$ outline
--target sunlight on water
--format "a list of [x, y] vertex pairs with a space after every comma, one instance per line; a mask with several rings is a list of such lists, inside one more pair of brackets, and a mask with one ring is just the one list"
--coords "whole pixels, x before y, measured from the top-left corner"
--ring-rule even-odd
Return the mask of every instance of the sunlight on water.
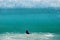
[[26, 34], [14, 33], [3, 33], [5, 34], [0, 34], [0, 40], [54, 40], [54, 38], [58, 35], [56, 35], [52, 33], [38, 33]]

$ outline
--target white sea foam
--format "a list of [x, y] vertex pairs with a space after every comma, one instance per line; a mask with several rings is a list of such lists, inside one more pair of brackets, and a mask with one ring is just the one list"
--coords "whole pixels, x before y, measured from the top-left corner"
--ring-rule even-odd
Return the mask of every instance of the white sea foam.
[[38, 33], [26, 34], [14, 33], [7, 33], [3, 34], [0, 34], [0, 40], [49, 40], [55, 37], [55, 35], [51, 33]]
[[16, 7], [29, 8], [33, 8], [46, 7], [60, 7], [60, 0], [0, 0], [0, 8], [12, 8]]

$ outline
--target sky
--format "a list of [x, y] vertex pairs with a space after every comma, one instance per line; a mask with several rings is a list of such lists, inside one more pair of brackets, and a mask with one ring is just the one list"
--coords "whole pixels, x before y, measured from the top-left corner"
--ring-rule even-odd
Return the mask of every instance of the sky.
[[17, 8], [15, 7], [22, 8], [39, 8], [44, 7], [42, 8], [49, 7], [56, 7], [54, 8], [60, 7], [60, 0], [0, 0], [0, 8]]

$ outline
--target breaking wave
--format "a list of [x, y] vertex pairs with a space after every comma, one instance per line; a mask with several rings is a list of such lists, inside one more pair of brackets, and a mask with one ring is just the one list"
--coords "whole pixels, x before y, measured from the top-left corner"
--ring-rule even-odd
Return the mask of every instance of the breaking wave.
[[47, 7], [60, 7], [60, 0], [0, 0], [0, 8], [12, 8], [16, 7], [23, 8], [34, 8]]
[[27, 34], [15, 33], [3, 33], [5, 34], [0, 34], [0, 40], [50, 40], [55, 39], [53, 38], [57, 36], [56, 35], [52, 33], [37, 33]]

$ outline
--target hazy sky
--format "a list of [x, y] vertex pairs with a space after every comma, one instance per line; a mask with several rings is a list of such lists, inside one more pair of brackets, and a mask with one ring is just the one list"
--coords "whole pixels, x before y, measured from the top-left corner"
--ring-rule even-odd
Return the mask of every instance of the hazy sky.
[[60, 7], [60, 0], [0, 0], [0, 8], [12, 8], [16, 7], [25, 8], [34, 8], [47, 7]]

